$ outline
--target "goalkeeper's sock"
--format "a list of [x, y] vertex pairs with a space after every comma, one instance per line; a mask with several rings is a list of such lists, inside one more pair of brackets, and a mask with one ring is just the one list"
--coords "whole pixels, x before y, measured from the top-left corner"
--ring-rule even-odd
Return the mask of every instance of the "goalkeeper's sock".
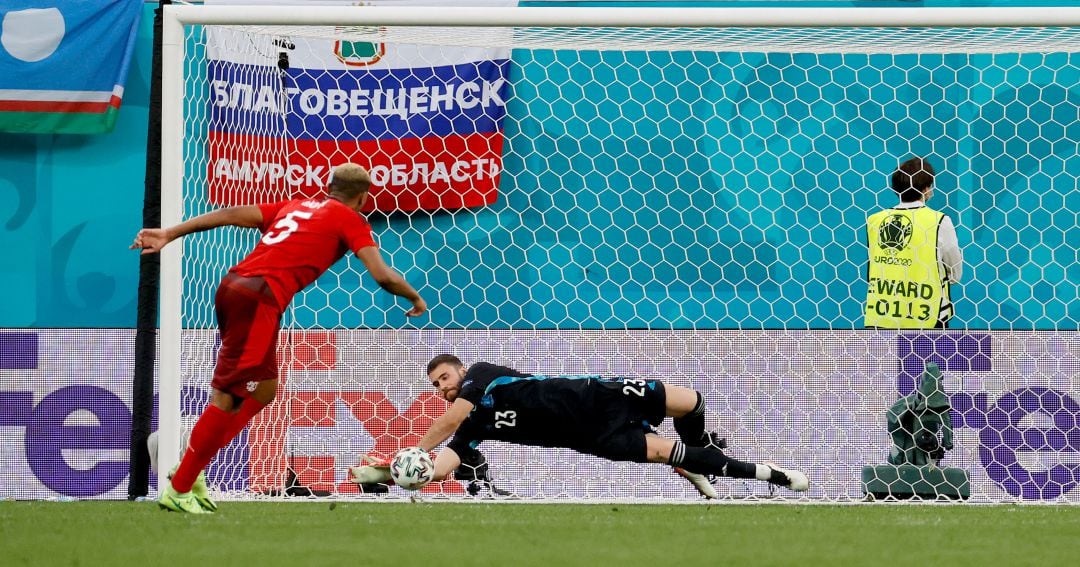
[[673, 419], [674, 427], [682, 442], [689, 446], [700, 447], [706, 446], [709, 440], [705, 433], [705, 400], [700, 392], [695, 392], [697, 395], [697, 399], [694, 409], [684, 416]]
[[755, 478], [759, 480], [764, 480], [782, 486], [787, 486], [790, 482], [787, 476], [778, 470], [764, 464], [756, 464]]
[[236, 413], [231, 415], [231, 418], [226, 428], [222, 431], [222, 435], [219, 442], [219, 449], [226, 446], [245, 428], [252, 418], [262, 410], [268, 404], [263, 404], [251, 398], [246, 398], [240, 405]]
[[733, 478], [757, 478], [758, 470], [758, 465], [733, 459], [727, 456], [720, 450], [708, 447], [696, 447], [687, 445], [681, 442], [675, 442], [669, 461], [670, 465], [683, 468], [694, 473], [715, 475]]
[[222, 446], [219, 442], [234, 415], [224, 411], [209, 403], [193, 428], [187, 448], [179, 466], [171, 480], [172, 487], [178, 493], [183, 494], [189, 492], [199, 474], [210, 462]]

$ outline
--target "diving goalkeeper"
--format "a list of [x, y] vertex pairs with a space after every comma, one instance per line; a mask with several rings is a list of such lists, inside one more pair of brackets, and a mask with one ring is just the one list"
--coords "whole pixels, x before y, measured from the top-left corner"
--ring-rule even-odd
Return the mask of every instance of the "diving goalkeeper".
[[[761, 480], [796, 491], [807, 491], [809, 483], [806, 474], [769, 463], [748, 463], [725, 456], [715, 435], [705, 431], [705, 404], [702, 395], [694, 390], [653, 380], [583, 376], [546, 376], [525, 374], [511, 368], [478, 361], [466, 369], [460, 359], [450, 353], [434, 357], [427, 366], [427, 376], [442, 398], [453, 403], [444, 415], [437, 419], [417, 445], [429, 452], [453, 435], [451, 442], [436, 456], [434, 480], [443, 480], [465, 460], [475, 460], [478, 444], [487, 439], [534, 446], [567, 448], [614, 461], [668, 464], [689, 480], [705, 498], [716, 498], [717, 492], [708, 479], [709, 475]], [[387, 467], [367, 465], [351, 469], [351, 480], [358, 483], [386, 482], [389, 478]], [[670, 440], [655, 433], [653, 428], [670, 416], [680, 440]]]

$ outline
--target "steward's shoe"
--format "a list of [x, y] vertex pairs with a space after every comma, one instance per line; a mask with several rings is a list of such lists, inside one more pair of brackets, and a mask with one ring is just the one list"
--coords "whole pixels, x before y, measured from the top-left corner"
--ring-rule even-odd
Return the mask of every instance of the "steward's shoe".
[[[196, 499], [201, 507], [207, 512], [216, 512], [219, 506], [210, 498], [205, 475], [205, 471], [201, 471], [193, 484], [190, 492]], [[178, 463], [170, 472], [167, 477], [170, 481], [180, 465]]]
[[687, 479], [698, 491], [701, 495], [708, 499], [717, 499], [718, 495], [714, 487], [706, 476], [701, 474], [691, 472], [679, 467], [674, 467], [675, 472]]
[[183, 513], [200, 514], [204, 514], [208, 513], [200, 504], [196, 498], [191, 492], [183, 493], [177, 493], [170, 483], [167, 483], [158, 500], [159, 507], [166, 510]]
[[769, 467], [773, 471], [772, 476], [768, 482], [780, 486], [788, 488], [793, 491], [800, 492], [808, 490], [809, 486], [809, 481], [807, 475], [800, 471], [792, 469], [785, 469], [773, 463], [766, 462], [765, 465]]

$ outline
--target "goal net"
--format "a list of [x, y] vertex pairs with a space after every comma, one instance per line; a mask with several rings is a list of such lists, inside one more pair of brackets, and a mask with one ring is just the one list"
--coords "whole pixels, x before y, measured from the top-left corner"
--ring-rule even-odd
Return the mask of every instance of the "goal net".
[[[1080, 90], [1080, 17], [1074, 9], [688, 9], [364, 8], [244, 9], [168, 6], [165, 62], [166, 224], [222, 206], [319, 194], [333, 165], [352, 161], [369, 168], [375, 182], [368, 217], [385, 258], [419, 289], [432, 308], [423, 319], [406, 320], [403, 303], [380, 291], [355, 258], [344, 260], [295, 298], [282, 330], [280, 395], [207, 469], [211, 488], [222, 498], [294, 495], [401, 498], [405, 491], [348, 484], [346, 470], [366, 452], [386, 456], [415, 443], [445, 408], [423, 373], [427, 360], [440, 353], [512, 366], [526, 372], [656, 378], [699, 390], [708, 402], [708, 426], [728, 439], [728, 455], [746, 461], [770, 460], [808, 472], [812, 488], [800, 499], [850, 501], [864, 499], [864, 467], [886, 465], [892, 448], [890, 407], [917, 390], [928, 362], [938, 365], [947, 404], [952, 445], [938, 465], [965, 473], [945, 494], [969, 490], [972, 501], [1080, 502], [1080, 385], [1080, 272], [1075, 243], [1080, 242]], [[953, 219], [964, 259], [963, 279], [952, 287], [956, 315], [948, 331], [864, 330], [868, 214], [897, 204], [888, 179], [902, 159], [924, 156], [938, 169], [931, 206]], [[257, 243], [254, 230], [219, 229], [187, 237], [164, 257], [160, 469], [172, 464], [207, 400], [217, 343], [212, 295], [221, 276]], [[432, 484], [424, 495], [557, 500], [677, 501], [698, 499], [695, 489], [666, 466], [608, 462], [567, 451], [488, 442], [481, 445], [493, 487], [461, 480]], [[719, 479], [722, 498], [796, 498], [761, 482]]]

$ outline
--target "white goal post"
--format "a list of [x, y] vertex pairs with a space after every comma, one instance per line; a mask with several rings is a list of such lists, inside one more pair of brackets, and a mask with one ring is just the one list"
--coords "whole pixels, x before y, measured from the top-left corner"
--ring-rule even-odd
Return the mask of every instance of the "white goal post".
[[[1080, 274], [1074, 266], [1079, 206], [1080, 8], [632, 8], [233, 6], [163, 6], [162, 151], [162, 226], [214, 207], [313, 194], [332, 166], [351, 159], [371, 169], [375, 183], [372, 223], [382, 250], [431, 303], [430, 317], [409, 323], [352, 260], [340, 263], [296, 299], [284, 325], [280, 397], [210, 466], [210, 486], [225, 499], [285, 494], [291, 480], [327, 496], [359, 497], [342, 475], [362, 452], [386, 453], [414, 443], [444, 407], [422, 375], [426, 360], [445, 351], [545, 374], [595, 374], [662, 379], [700, 390], [709, 402], [709, 424], [728, 436], [735, 458], [783, 462], [808, 471], [813, 489], [802, 500], [859, 501], [862, 466], [883, 464], [892, 446], [885, 418], [891, 404], [914, 390], [925, 362], [939, 363], [953, 408], [954, 447], [941, 464], [968, 472], [972, 501], [1080, 503], [1080, 387], [1070, 378], [1080, 372]], [[896, 204], [887, 179], [902, 158], [925, 155], [938, 169], [934, 206], [952, 217], [965, 255], [965, 280], [955, 287], [956, 324], [948, 331], [906, 332], [864, 330], [866, 214]], [[250, 234], [222, 229], [188, 237], [162, 252], [158, 482], [164, 483], [206, 398], [216, 352], [212, 294], [223, 273], [255, 244]], [[532, 500], [676, 501], [696, 499], [696, 492], [666, 467], [605, 462], [561, 451], [488, 444], [483, 445], [497, 487]], [[720, 480], [724, 499], [790, 498], [763, 485]], [[429, 487], [431, 496], [465, 497], [465, 482]]]

